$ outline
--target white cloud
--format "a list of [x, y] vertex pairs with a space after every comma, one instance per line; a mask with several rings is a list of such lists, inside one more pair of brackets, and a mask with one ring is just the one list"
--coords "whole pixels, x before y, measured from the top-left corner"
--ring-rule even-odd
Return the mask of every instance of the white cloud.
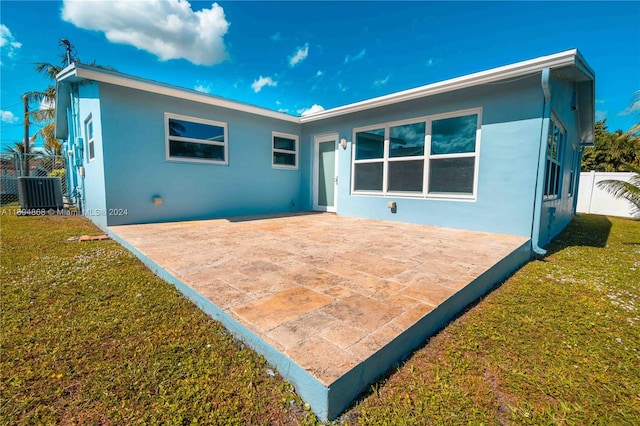
[[349, 63], [347, 62], [363, 59], [366, 53], [366, 49], [363, 49], [355, 55], [353, 56], [347, 55], [344, 60], [344, 63]]
[[212, 89], [211, 85], [210, 83], [205, 81], [206, 82], [197, 81], [195, 87], [194, 85], [194, 90], [204, 93], [208, 93], [207, 94], [211, 93]]
[[324, 73], [322, 70], [318, 70], [316, 74], [316, 77], [320, 77], [325, 74]]
[[185, 59], [197, 65], [212, 65], [224, 61], [227, 57], [223, 38], [229, 27], [222, 7], [215, 3], [208, 9], [193, 11], [189, 2], [184, 0], [116, 1], [88, 1], [64, 0], [62, 11], [62, 19], [80, 28], [103, 32], [108, 40], [115, 43], [126, 44], [151, 53], [163, 61], [174, 59]]
[[254, 81], [251, 86], [255, 93], [256, 93], [260, 92], [263, 87], [268, 86], [273, 86], [271, 87], [277, 86], [277, 81], [275, 81], [270, 77], [264, 77], [260, 75], [259, 79], [255, 80]]
[[303, 116], [305, 116], [317, 113], [325, 110], [325, 108], [320, 105], [316, 104], [315, 104], [308, 108], [303, 108], [298, 110], [297, 112]]
[[608, 116], [608, 111], [598, 110], [596, 110], [595, 115], [596, 122], [607, 118]]
[[11, 111], [8, 111], [0, 110], [0, 113], [1, 121], [7, 123], [15, 123], [19, 121], [19, 118], [14, 115]]
[[617, 115], [622, 116], [632, 114], [633, 112], [640, 111], [640, 100], [638, 100]]
[[18, 49], [22, 46], [22, 43], [18, 42], [12, 34], [8, 27], [4, 24], [0, 24], [0, 48], [2, 48], [4, 54], [9, 58], [14, 58], [16, 54]]
[[282, 36], [280, 32], [278, 32], [274, 34], [269, 38], [274, 41], [278, 41], [282, 40]]
[[309, 51], [309, 45], [307, 42], [303, 47], [299, 47], [295, 53], [289, 58], [289, 63], [290, 67], [292, 67], [296, 65], [302, 61], [307, 58]]
[[388, 81], [390, 77], [390, 75], [387, 75], [385, 78], [377, 80], [374, 81], [374, 86], [380, 86], [385, 85]]
[[348, 90], [348, 87], [343, 85], [340, 81], [338, 84], [338, 89], [342, 92], [344, 92]]
[[606, 100], [600, 99], [596, 99], [595, 102], [595, 104], [603, 104], [607, 101]]

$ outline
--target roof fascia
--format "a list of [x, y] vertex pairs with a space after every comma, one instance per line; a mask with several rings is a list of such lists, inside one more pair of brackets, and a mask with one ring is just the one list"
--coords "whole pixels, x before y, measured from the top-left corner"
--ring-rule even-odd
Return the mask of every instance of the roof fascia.
[[177, 87], [166, 84], [109, 71], [97, 69], [79, 64], [75, 64], [66, 68], [58, 74], [57, 80], [60, 81], [74, 77], [80, 79], [85, 79], [139, 90], [193, 101], [205, 104], [217, 106], [234, 110], [300, 124], [299, 117], [286, 114], [276, 111], [205, 94], [192, 90]]
[[[577, 49], [572, 49], [563, 52], [475, 73], [387, 95], [327, 110], [299, 118], [302, 123], [311, 122], [378, 107], [384, 106], [450, 91], [456, 90], [506, 79], [519, 77], [538, 72], [545, 68], [552, 68], [576, 64]], [[582, 61], [586, 68], [591, 69]]]

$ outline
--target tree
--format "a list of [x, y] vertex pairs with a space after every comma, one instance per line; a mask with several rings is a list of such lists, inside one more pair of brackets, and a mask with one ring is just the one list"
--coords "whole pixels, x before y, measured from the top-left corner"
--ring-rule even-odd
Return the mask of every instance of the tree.
[[632, 131], [635, 126], [626, 132], [619, 130], [612, 133], [607, 130], [606, 119], [596, 122], [595, 129], [595, 137], [594, 146], [586, 148], [583, 155], [582, 166], [582, 171], [598, 171], [605, 172], [624, 171], [627, 169], [625, 164], [629, 164], [635, 166], [640, 166], [640, 137], [637, 132]]
[[[14, 146], [9, 146], [5, 147], [5, 153], [13, 155], [23, 155], [25, 152], [25, 146], [24, 142], [16, 142], [15, 141]], [[31, 148], [30, 151], [32, 151]]]
[[[82, 63], [76, 54], [75, 49], [68, 41], [63, 39], [59, 44], [65, 48], [65, 52], [61, 57], [61, 64], [60, 66], [47, 62], [40, 62], [36, 63], [34, 68], [38, 73], [42, 73], [50, 79], [53, 83], [42, 91], [31, 91], [24, 94], [30, 104], [37, 104], [39, 108], [29, 112], [29, 116], [34, 121], [40, 123], [47, 123], [39, 130], [31, 136], [30, 141], [33, 142], [39, 137], [44, 141], [44, 146], [45, 152], [51, 155], [61, 155], [61, 143], [55, 136], [55, 125], [54, 121], [55, 115], [56, 88], [55, 84], [57, 75], [67, 66], [72, 63]], [[88, 66], [115, 71], [114, 67], [97, 65], [95, 60], [87, 64]]]

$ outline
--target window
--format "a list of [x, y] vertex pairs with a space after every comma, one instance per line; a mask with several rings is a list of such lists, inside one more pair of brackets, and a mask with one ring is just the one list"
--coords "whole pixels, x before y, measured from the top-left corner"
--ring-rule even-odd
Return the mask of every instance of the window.
[[298, 169], [298, 136], [275, 132], [272, 132], [272, 165], [274, 168], [293, 169]]
[[545, 173], [544, 199], [550, 199], [557, 198], [560, 194], [561, 189], [562, 169], [562, 154], [564, 150], [565, 132], [563, 127], [556, 120], [552, 118], [550, 124], [547, 145]]
[[429, 193], [437, 193], [474, 194], [474, 189], [477, 133], [479, 125], [478, 115], [474, 114], [435, 120], [432, 123], [431, 146], [429, 164], [430, 171], [429, 180]]
[[228, 164], [227, 124], [220, 122], [165, 113], [166, 154], [168, 160]]
[[85, 137], [87, 141], [87, 147], [88, 161], [90, 162], [95, 159], [95, 152], [94, 133], [92, 120], [92, 116], [90, 114], [85, 121]]
[[475, 109], [452, 114], [421, 118], [362, 128], [354, 130], [354, 151], [352, 185], [352, 191], [357, 194], [404, 195], [412, 196], [474, 198], [475, 188], [480, 121], [480, 109]]

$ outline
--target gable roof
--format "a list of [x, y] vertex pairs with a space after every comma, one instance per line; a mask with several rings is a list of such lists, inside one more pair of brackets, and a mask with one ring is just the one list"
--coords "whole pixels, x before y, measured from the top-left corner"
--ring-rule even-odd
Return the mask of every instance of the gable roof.
[[88, 80], [116, 85], [222, 107], [295, 123], [304, 123], [322, 120], [374, 108], [493, 82], [535, 74], [547, 68], [564, 77], [577, 83], [577, 103], [581, 133], [581, 140], [585, 143], [592, 143], [594, 138], [595, 106], [595, 74], [576, 48], [566, 51], [491, 69], [406, 90], [326, 110], [300, 117], [213, 95], [112, 71], [92, 67], [80, 64], [71, 64], [57, 75], [56, 130], [56, 137], [64, 138], [67, 133], [66, 111], [70, 101], [69, 92], [71, 83]]

